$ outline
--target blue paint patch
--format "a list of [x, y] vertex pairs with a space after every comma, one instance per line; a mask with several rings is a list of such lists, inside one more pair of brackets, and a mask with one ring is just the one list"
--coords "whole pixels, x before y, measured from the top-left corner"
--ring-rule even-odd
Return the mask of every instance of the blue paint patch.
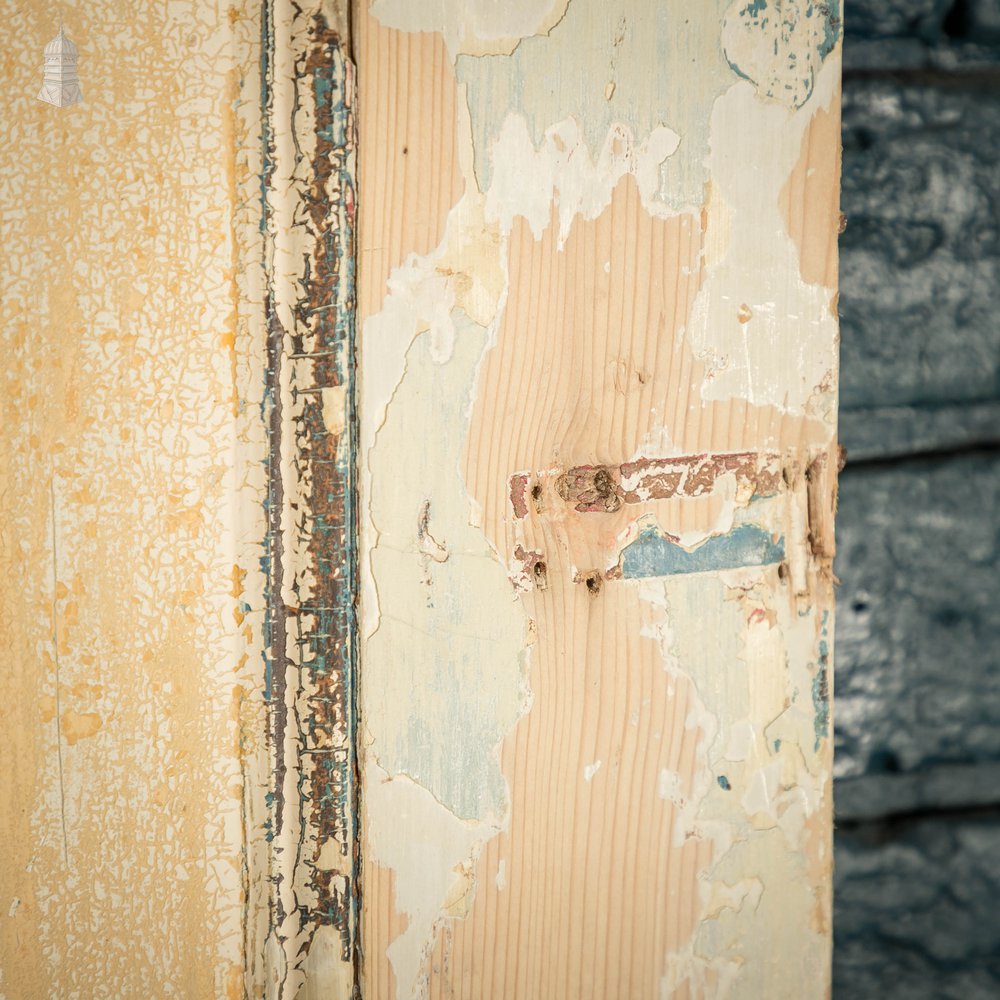
[[623, 578], [634, 579], [716, 571], [774, 564], [784, 560], [784, 540], [782, 535], [775, 543], [770, 533], [757, 525], [743, 524], [723, 535], [710, 538], [691, 551], [665, 538], [653, 527], [644, 528], [637, 540], [623, 550], [621, 566]]
[[723, 790], [727, 791], [731, 791], [731, 785], [728, 779], [725, 775], [720, 775], [717, 779], [718, 784]]

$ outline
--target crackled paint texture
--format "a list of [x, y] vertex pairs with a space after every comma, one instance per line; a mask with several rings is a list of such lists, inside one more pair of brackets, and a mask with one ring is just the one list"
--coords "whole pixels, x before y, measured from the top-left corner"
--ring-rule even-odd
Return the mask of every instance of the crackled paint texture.
[[[764, 18], [765, 3], [543, 3], [533, 7], [377, 0], [357, 13], [361, 103], [379, 107], [361, 131], [362, 182], [359, 266], [361, 444], [362, 710], [365, 993], [376, 998], [475, 997], [825, 997], [829, 981], [830, 801], [829, 688], [835, 476], [839, 24], [832, 6], [787, 3]], [[407, 232], [409, 178], [436, 165], [420, 232]], [[418, 50], [435, 70], [420, 77], [409, 60]]]
[[5, 780], [0, 787], [3, 913], [0, 925], [0, 997], [273, 997], [349, 995], [353, 978], [353, 775], [349, 660], [352, 577], [348, 362], [353, 326], [353, 79], [337, 4], [175, 2], [137, 11], [99, 0], [61, 6], [67, 30], [79, 49], [85, 103], [61, 110], [36, 101], [41, 49], [57, 28], [57, 12], [42, 2], [2, 6], [9, 37], [0, 65], [5, 98], [0, 201], [4, 263], [2, 311], [5, 352], [0, 509], [3, 588], [0, 640], [8, 656], [0, 680]]
[[266, 921], [268, 892], [261, 856], [265, 760], [262, 692], [264, 579], [260, 567], [265, 491], [259, 217], [259, 11], [256, 4], [171, 3], [134, 12], [108, 0], [61, 5], [66, 29], [77, 45], [85, 102], [62, 110], [35, 100], [42, 47], [59, 26], [56, 9], [44, 3], [3, 4], [5, 128], [0, 160], [4, 356], [0, 644], [7, 654], [0, 678], [4, 780], [0, 785], [4, 921], [0, 922], [0, 997], [244, 996], [246, 955], [262, 948], [258, 918]]

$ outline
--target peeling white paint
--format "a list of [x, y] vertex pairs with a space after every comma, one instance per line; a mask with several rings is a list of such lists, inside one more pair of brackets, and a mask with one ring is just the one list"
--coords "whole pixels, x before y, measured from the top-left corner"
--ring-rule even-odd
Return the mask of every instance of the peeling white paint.
[[[480, 531], [469, 524], [468, 498], [458, 468], [464, 441], [464, 413], [475, 370], [485, 343], [485, 331], [463, 318], [458, 320], [453, 359], [444, 367], [433, 362], [427, 333], [419, 334], [407, 356], [407, 367], [368, 459], [373, 483], [368, 509], [379, 538], [369, 555], [379, 605], [365, 608], [365, 616], [379, 613], [379, 624], [368, 640], [364, 684], [365, 724], [371, 736], [369, 755], [391, 774], [406, 774], [432, 792], [447, 808], [462, 818], [500, 823], [506, 811], [506, 789], [494, 748], [524, 710], [523, 653], [527, 624], [523, 609], [515, 602], [505, 572]], [[448, 557], [424, 561], [416, 514], [428, 500], [434, 533], [448, 542]], [[438, 721], [455, 720], [445, 734], [438, 730]]]
[[523, 38], [548, 32], [562, 17], [570, 0], [419, 0], [373, 0], [371, 12], [382, 24], [407, 31], [439, 31], [442, 35], [453, 60], [460, 52], [478, 56], [492, 53], [509, 55]]
[[[400, 999], [418, 995], [421, 971], [436, 920], [442, 915], [461, 916], [474, 899], [471, 872], [482, 845], [502, 828], [507, 814], [507, 790], [497, 754], [499, 743], [528, 706], [525, 673], [527, 618], [514, 598], [504, 569], [481, 532], [470, 523], [469, 499], [459, 471], [469, 395], [486, 339], [486, 331], [458, 313], [447, 320], [454, 344], [447, 361], [435, 359], [429, 329], [417, 335], [406, 356], [405, 370], [386, 409], [384, 422], [367, 452], [371, 483], [367, 510], [378, 539], [369, 551], [372, 588], [378, 604], [364, 604], [368, 635], [363, 680], [366, 774], [365, 808], [373, 861], [394, 871], [398, 910], [408, 916], [407, 930], [388, 948]], [[406, 837], [397, 837], [405, 818]]]
[[448, 900], [472, 888], [462, 868], [474, 862], [484, 843], [499, 832], [499, 827], [461, 820], [439, 802], [426, 788], [405, 776], [392, 776], [369, 758], [365, 771], [365, 807], [368, 817], [368, 847], [375, 862], [395, 871], [395, 904], [397, 911], [407, 915], [406, 929], [389, 946], [387, 954], [396, 977], [397, 997], [404, 1000], [424, 996], [424, 963], [433, 941], [433, 926], [441, 919]]
[[675, 771], [667, 769], [660, 769], [657, 784], [657, 793], [660, 799], [682, 806], [685, 800], [682, 790], [681, 776]]
[[[802, 615], [781, 598], [775, 575], [765, 584], [760, 572], [739, 576], [742, 599], [726, 599], [727, 584], [714, 573], [635, 582], [652, 613], [643, 633], [660, 645], [665, 669], [697, 690], [684, 725], [701, 731], [695, 777], [689, 790], [678, 773], [662, 769], [657, 780], [657, 796], [676, 805], [673, 843], [678, 846], [691, 837], [712, 842], [712, 860], [700, 875], [700, 916], [696, 935], [690, 946], [668, 956], [663, 986], [668, 995], [686, 982], [691, 990], [750, 998], [774, 993], [773, 969], [767, 970], [767, 948], [731, 950], [745, 930], [739, 914], [749, 905], [760, 933], [794, 935], [804, 948], [800, 961], [822, 969], [826, 945], [824, 933], [812, 927], [816, 902], [805, 874], [804, 827], [821, 808], [828, 775], [816, 771], [812, 726], [803, 725], [796, 733], [785, 728], [779, 753], [756, 739], [749, 719], [781, 717], [783, 705], [811, 683], [809, 665], [816, 636], [815, 614]], [[824, 984], [802, 978], [797, 962], [789, 967], [787, 980], [802, 998], [825, 996]], [[746, 606], [769, 609], [773, 619], [742, 610]], [[719, 672], [719, 663], [742, 664], [739, 672]], [[775, 672], [774, 663], [787, 661], [790, 673]]]
[[558, 213], [560, 246], [565, 241], [574, 218], [596, 219], [611, 202], [612, 190], [627, 173], [635, 176], [644, 208], [652, 214], [665, 217], [674, 213], [659, 201], [660, 168], [679, 148], [679, 135], [662, 124], [637, 140], [625, 125], [612, 123], [596, 156], [592, 158], [585, 135], [576, 119], [568, 118], [547, 129], [537, 149], [524, 116], [512, 114], [506, 118], [492, 146], [492, 174], [486, 202], [487, 217], [498, 222], [505, 233], [509, 233], [515, 217], [524, 216], [537, 240], [549, 223], [554, 207]]
[[[459, 81], [466, 84], [473, 123], [478, 187], [487, 190], [500, 157], [494, 147], [508, 114], [523, 115], [533, 147], [540, 148], [553, 123], [577, 121], [591, 155], [597, 157], [613, 129], [633, 137], [638, 146], [661, 127], [685, 140], [662, 168], [655, 167], [657, 199], [674, 210], [700, 205], [708, 175], [704, 161], [708, 142], [706, 108], [737, 79], [718, 44], [720, 25], [729, 0], [706, 0], [697, 4], [650, 4], [644, 0], [571, 0], [561, 21], [545, 36], [525, 38], [510, 56], [459, 57], [456, 64]], [[691, 72], [691, 52], [698, 52], [698, 72]], [[610, 97], [606, 96], [609, 74], [616, 83]]]
[[[772, 405], [789, 414], [827, 416], [836, 390], [833, 383], [818, 391], [836, 367], [836, 320], [829, 310], [830, 288], [806, 283], [799, 276], [799, 250], [787, 232], [780, 208], [780, 190], [800, 157], [802, 137], [814, 113], [835, 101], [840, 77], [839, 57], [832, 56], [825, 61], [810, 99], [796, 112], [758, 98], [749, 82], [736, 83], [716, 101], [712, 112], [710, 169], [715, 197], [709, 202], [708, 231], [719, 225], [727, 234], [727, 245], [716, 249], [684, 334], [697, 355], [710, 365], [701, 393], [707, 401], [740, 397], [755, 405]], [[748, 304], [753, 315], [743, 322], [742, 304]], [[731, 145], [738, 135], [739, 149]]]

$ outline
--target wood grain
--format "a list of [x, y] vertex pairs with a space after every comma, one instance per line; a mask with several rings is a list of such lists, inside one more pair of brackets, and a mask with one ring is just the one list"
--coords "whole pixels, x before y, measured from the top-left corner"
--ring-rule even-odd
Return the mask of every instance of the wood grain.
[[[465, 920], [447, 920], [438, 938], [430, 966], [430, 997], [656, 997], [663, 953], [684, 944], [698, 919], [696, 875], [710, 857], [710, 844], [693, 837], [677, 847], [671, 835], [679, 808], [658, 796], [656, 777], [664, 768], [684, 776], [682, 793], [689, 794], [701, 732], [685, 726], [691, 686], [675, 682], [663, 669], [657, 647], [639, 636], [642, 612], [633, 591], [607, 585], [596, 598], [582, 585], [574, 585], [566, 559], [550, 558], [549, 575], [566, 584], [551, 586], [532, 603], [540, 633], [532, 657], [533, 708], [503, 749], [503, 764], [512, 788], [510, 829], [489, 843], [479, 862], [475, 904]], [[506, 876], [501, 890], [496, 881], [501, 864]], [[589, 781], [583, 774], [599, 762]]]
[[[823, 996], [829, 969], [829, 719], [834, 473], [831, 370], [800, 405], [786, 396], [713, 392], [713, 378], [744, 361], [696, 349], [690, 332], [707, 293], [730, 341], [762, 336], [774, 370], [801, 376], [761, 317], [778, 308], [761, 287], [735, 299], [722, 281], [734, 232], [758, 233], [763, 253], [774, 251], [792, 302], [821, 303], [825, 323], [835, 286], [838, 185], [837, 101], [780, 118], [734, 76], [730, 106], [759, 99], [779, 156], [755, 135], [753, 170], [767, 174], [772, 201], [747, 216], [735, 174], [708, 181], [702, 204], [666, 211], [651, 205], [633, 169], [607, 178], [607, 203], [562, 227], [555, 187], [547, 226], [514, 210], [509, 231], [492, 218], [465, 149], [464, 84], [456, 84], [445, 53], [421, 33], [406, 42], [359, 8], [362, 127], [362, 189], [378, 204], [362, 209], [361, 324], [406, 297], [386, 283], [388, 262], [420, 257], [429, 281], [446, 276], [439, 304], [458, 313], [461, 287], [497, 266], [505, 279], [471, 385], [447, 375], [452, 355], [437, 342], [433, 391], [394, 395], [387, 407], [411, 407], [414, 451], [426, 456], [426, 395], [453, 392], [466, 422], [459, 465], [468, 525], [478, 528], [511, 583], [493, 595], [498, 610], [513, 599], [527, 621], [523, 712], [487, 749], [497, 755], [507, 791], [505, 814], [467, 816], [431, 789], [433, 748], [467, 725], [469, 748], [483, 750], [473, 723], [458, 715], [414, 716], [390, 746], [373, 721], [362, 756], [380, 769], [385, 751], [408, 766], [372, 771], [384, 785], [431, 791], [426, 809], [364, 813], [363, 989], [367, 997], [490, 1000]], [[649, 533], [689, 555], [728, 541], [740, 525], [759, 526], [782, 557], [673, 576], [670, 569], [629, 578], [625, 553]], [[465, 558], [428, 518], [454, 469], [422, 464], [418, 485], [392, 481], [383, 455], [361, 507], [385, 491], [424, 490], [428, 500], [411, 528], [392, 524], [392, 551], [417, 550], [430, 531], [441, 563]], [[703, 470], [705, 481], [667, 495], [625, 493], [628, 470], [645, 459]], [[428, 570], [411, 605], [379, 608], [371, 629], [398, 615], [419, 632], [423, 602], [452, 601], [456, 650], [463, 635], [463, 591], [442, 592]], [[427, 202], [411, 219], [417, 172], [404, 177], [393, 165], [388, 130], [425, 139]], [[437, 863], [452, 879], [431, 906], [426, 940], [403, 944], [414, 925], [413, 887]], [[414, 292], [399, 340], [410, 347], [397, 389], [418, 374], [417, 348], [431, 323], [431, 306]], [[399, 690], [370, 694], [369, 704], [416, 699], [418, 652], [386, 642], [398, 661]], [[446, 860], [436, 825], [466, 831], [476, 847]], [[779, 317], [784, 335], [826, 336], [829, 329], [797, 314]], [[771, 486], [733, 472], [737, 458], [775, 464]], [[399, 978], [405, 949], [421, 970], [412, 981]], [[368, 534], [368, 555], [386, 545], [382, 525]], [[509, 134], [494, 136], [496, 161], [509, 153]], [[455, 675], [444, 661], [432, 684], [445, 687]], [[379, 592], [381, 561], [372, 560], [373, 595]], [[435, 64], [414, 65], [417, 44]], [[383, 363], [363, 347], [362, 366]], [[749, 137], [725, 136], [738, 151]], [[387, 125], [381, 102], [396, 102]], [[446, 117], [457, 132], [438, 133]], [[366, 701], [362, 651], [362, 715]]]
[[355, 49], [364, 56], [358, 59], [359, 127], [368, 151], [360, 170], [359, 287], [359, 309], [362, 316], [378, 310], [391, 270], [401, 264], [408, 253], [425, 254], [440, 242], [449, 210], [459, 200], [464, 184], [457, 163], [456, 84], [441, 36], [435, 33], [408, 33], [389, 28], [359, 11], [356, 17], [358, 35]]
[[837, 239], [840, 226], [839, 203], [841, 156], [840, 151], [841, 116], [839, 95], [829, 109], [819, 111], [810, 122], [803, 139], [800, 159], [782, 191], [781, 206], [789, 235], [795, 240], [799, 251], [801, 276], [804, 281], [833, 288], [837, 285], [838, 252]]

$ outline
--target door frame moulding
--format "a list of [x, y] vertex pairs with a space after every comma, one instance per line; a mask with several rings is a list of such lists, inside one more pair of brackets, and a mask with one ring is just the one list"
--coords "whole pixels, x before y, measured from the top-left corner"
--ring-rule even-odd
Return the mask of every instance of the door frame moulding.
[[268, 909], [265, 938], [254, 947], [248, 978], [269, 997], [353, 996], [356, 992], [358, 907], [355, 627], [357, 565], [355, 492], [356, 418], [354, 403], [356, 174], [355, 75], [351, 54], [349, 5], [341, 0], [297, 4], [287, 0], [264, 0], [261, 13], [261, 209], [267, 361], [263, 415], [268, 434], [267, 533], [262, 561], [267, 579], [265, 691], [270, 777], [266, 797]]

